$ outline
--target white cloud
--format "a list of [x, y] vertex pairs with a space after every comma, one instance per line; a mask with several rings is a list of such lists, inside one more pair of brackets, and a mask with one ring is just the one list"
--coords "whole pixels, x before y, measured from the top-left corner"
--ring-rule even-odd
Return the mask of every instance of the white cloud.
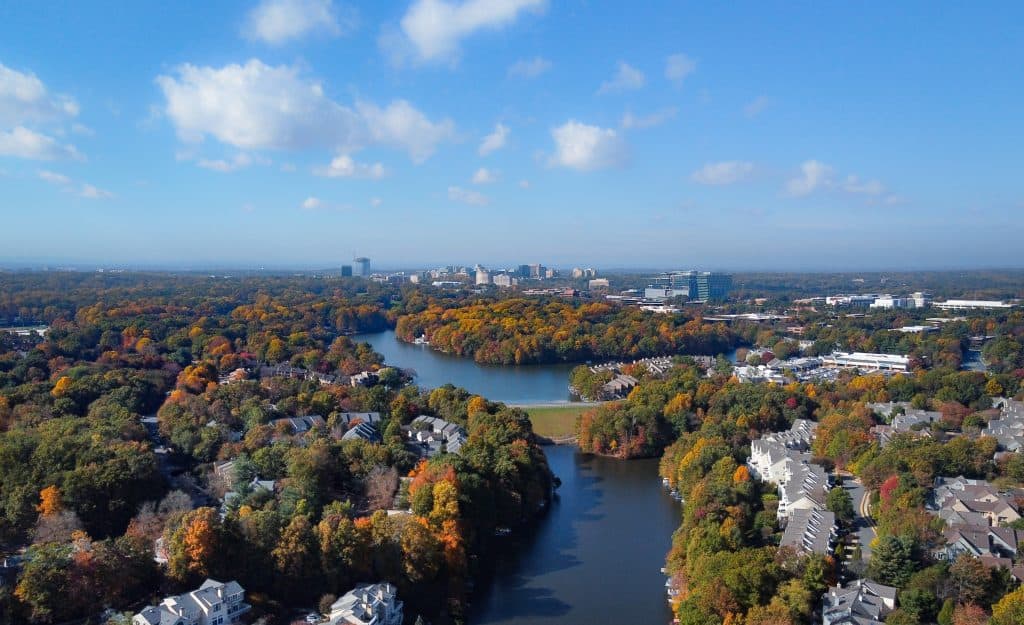
[[747, 178], [754, 170], [753, 163], [742, 161], [725, 161], [714, 163], [708, 163], [691, 175], [691, 180], [700, 184], [717, 186], [737, 183]]
[[199, 159], [197, 163], [200, 167], [214, 171], [225, 173], [231, 172], [246, 168], [256, 162], [253, 157], [245, 153], [239, 153], [230, 160], [220, 159], [211, 160], [209, 159]]
[[685, 54], [678, 53], [666, 57], [665, 77], [678, 85], [689, 75], [696, 71], [697, 63]]
[[334, 146], [358, 142], [360, 132], [359, 116], [350, 109], [339, 105], [326, 97], [320, 84], [300, 77], [298, 69], [286, 66], [271, 67], [253, 58], [244, 65], [230, 64], [221, 68], [203, 67], [186, 64], [177, 68], [175, 77], [162, 75], [156, 79], [166, 98], [166, 113], [174, 124], [180, 138], [188, 142], [199, 142], [208, 134], [220, 141], [244, 149], [296, 149], [314, 146]]
[[387, 46], [405, 45], [411, 48], [412, 55], [421, 62], [453, 60], [457, 57], [461, 40], [481, 30], [498, 30], [515, 22], [523, 11], [542, 11], [546, 5], [546, 0], [466, 0], [460, 3], [444, 0], [415, 0], [400, 21], [401, 37], [404, 41], [395, 42], [390, 36], [382, 40], [382, 45]]
[[551, 165], [565, 167], [582, 171], [587, 171], [621, 165], [626, 160], [627, 148], [624, 142], [615, 130], [588, 125], [570, 119], [562, 126], [552, 129], [551, 133], [555, 143], [556, 151], [549, 161]]
[[377, 197], [372, 197], [370, 200], [370, 205], [375, 208], [379, 207], [382, 205], [383, 201], [381, 198]]
[[749, 118], [753, 118], [757, 116], [767, 108], [771, 103], [771, 99], [764, 95], [760, 95], [755, 98], [744, 107], [744, 114]]
[[497, 173], [486, 168], [479, 168], [474, 174], [472, 178], [472, 182], [477, 185], [490, 184], [497, 182], [499, 178]]
[[0, 126], [15, 126], [23, 123], [52, 121], [77, 116], [79, 112], [78, 104], [68, 96], [51, 95], [42, 81], [32, 73], [23, 73], [8, 67], [0, 63]]
[[346, 154], [342, 154], [335, 157], [328, 166], [316, 168], [312, 171], [315, 175], [332, 178], [363, 178], [380, 179], [386, 175], [386, 170], [381, 163], [366, 164], [357, 162], [350, 156]]
[[816, 190], [831, 186], [834, 172], [833, 168], [816, 160], [808, 160], [800, 165], [801, 175], [789, 180], [786, 187], [789, 194], [798, 197], [808, 195]]
[[493, 132], [484, 137], [478, 150], [480, 155], [484, 156], [505, 146], [510, 129], [502, 124], [497, 123]]
[[486, 206], [489, 202], [489, 198], [481, 193], [471, 190], [464, 189], [457, 186], [448, 186], [448, 198], [451, 200], [475, 206]]
[[84, 158], [73, 145], [58, 143], [54, 138], [28, 129], [23, 126], [16, 126], [10, 131], [0, 130], [0, 156], [9, 156], [26, 159], [37, 160], [75, 159], [84, 161]]
[[528, 180], [524, 179], [519, 181], [518, 186], [522, 189], [529, 189], [530, 187], [530, 183]]
[[355, 24], [354, 15], [351, 10], [344, 10], [341, 17], [330, 0], [264, 0], [249, 13], [243, 32], [246, 37], [274, 45], [278, 45], [314, 32], [324, 33], [331, 36], [336, 36], [353, 31]]
[[507, 73], [509, 77], [513, 77], [529, 79], [537, 77], [551, 69], [552, 63], [547, 59], [538, 56], [531, 59], [522, 59], [510, 66]]
[[90, 136], [90, 137], [95, 135], [95, 131], [91, 128], [83, 124], [75, 122], [71, 126], [71, 131], [75, 134], [86, 136]]
[[419, 163], [424, 161], [432, 155], [437, 145], [454, 137], [454, 123], [447, 118], [434, 123], [405, 100], [396, 100], [383, 109], [371, 103], [365, 102], [357, 102], [357, 108], [367, 127], [372, 140], [377, 143], [403, 149], [408, 152], [413, 161]]
[[643, 87], [646, 81], [645, 75], [639, 70], [622, 61], [618, 62], [616, 75], [612, 79], [601, 84], [598, 93], [602, 94], [627, 90], [634, 90]]
[[98, 188], [89, 184], [83, 184], [78, 196], [89, 199], [110, 199], [116, 196], [112, 192]]
[[848, 175], [841, 185], [842, 190], [852, 194], [856, 194], [872, 196], [879, 196], [886, 193], [886, 188], [879, 180], [861, 180], [857, 175]]
[[432, 121], [405, 100], [395, 100], [383, 108], [373, 103], [360, 101], [353, 108], [341, 105], [327, 97], [320, 83], [302, 76], [298, 68], [286, 66], [268, 66], [256, 58], [243, 65], [231, 64], [220, 68], [185, 65], [176, 68], [174, 76], [162, 75], [156, 79], [166, 98], [165, 111], [183, 142], [198, 143], [209, 135], [221, 142], [243, 150], [327, 148], [349, 153], [368, 145], [379, 144], [406, 150], [415, 162], [422, 162], [434, 152], [438, 144], [454, 137], [454, 124], [449, 120]]
[[71, 179], [67, 176], [59, 173], [46, 170], [39, 170], [37, 174], [39, 178], [51, 184], [61, 186], [65, 186], [71, 184]]
[[801, 171], [800, 175], [788, 181], [786, 189], [790, 195], [799, 197], [808, 195], [818, 190], [826, 190], [848, 194], [852, 196], [863, 196], [872, 204], [880, 203], [887, 204], [899, 203], [902, 199], [891, 193], [883, 183], [875, 179], [863, 179], [855, 174], [850, 174], [838, 180], [834, 168], [815, 160], [809, 160], [801, 164]]
[[318, 198], [311, 196], [302, 201], [301, 207], [306, 210], [316, 210], [322, 207], [323, 205], [322, 201]]
[[673, 118], [677, 113], [676, 107], [670, 107], [655, 112], [645, 116], [636, 116], [630, 112], [624, 114], [621, 124], [624, 129], [644, 129], [658, 126]]

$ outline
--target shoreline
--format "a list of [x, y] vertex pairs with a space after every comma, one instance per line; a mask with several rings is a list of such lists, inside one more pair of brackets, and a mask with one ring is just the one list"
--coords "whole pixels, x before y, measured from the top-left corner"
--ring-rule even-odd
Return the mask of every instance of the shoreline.
[[616, 400], [587, 402], [567, 400], [549, 400], [551, 401], [527, 402], [501, 402], [510, 407], [526, 409], [533, 408], [566, 407], [576, 407], [587, 408], [600, 406]]

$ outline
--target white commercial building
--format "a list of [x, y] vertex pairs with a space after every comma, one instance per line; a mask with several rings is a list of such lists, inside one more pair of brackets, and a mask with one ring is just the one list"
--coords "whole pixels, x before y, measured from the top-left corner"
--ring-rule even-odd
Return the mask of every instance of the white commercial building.
[[1013, 308], [1014, 304], [1007, 302], [991, 300], [970, 300], [952, 299], [944, 302], [938, 302], [934, 304], [936, 308], [947, 310], [964, 310], [987, 309], [997, 310]]
[[909, 370], [910, 359], [906, 356], [887, 354], [855, 352], [850, 353], [840, 352], [835, 352], [830, 355], [821, 357], [822, 366], [829, 367], [856, 369], [870, 371], [898, 371], [905, 372]]

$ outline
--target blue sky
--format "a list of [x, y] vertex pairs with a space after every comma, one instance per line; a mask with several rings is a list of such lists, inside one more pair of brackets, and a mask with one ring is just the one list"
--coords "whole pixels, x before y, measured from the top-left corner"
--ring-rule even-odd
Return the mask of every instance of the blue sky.
[[4, 3], [0, 21], [0, 263], [88, 263], [181, 267], [213, 266], [330, 267], [366, 254], [382, 267], [478, 262], [489, 265], [528, 262], [605, 267], [692, 267], [712, 269], [882, 269], [1021, 266], [1024, 149], [1023, 4], [986, 2], [985, 8], [924, 2], [800, 3], [561, 2], [538, 0], [425, 0], [361, 3], [320, 0], [210, 3], [80, 2]]

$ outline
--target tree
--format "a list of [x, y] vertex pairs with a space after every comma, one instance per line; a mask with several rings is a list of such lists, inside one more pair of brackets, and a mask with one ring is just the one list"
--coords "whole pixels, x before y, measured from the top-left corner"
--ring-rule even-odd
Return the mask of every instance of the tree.
[[915, 544], [911, 538], [904, 536], [885, 536], [880, 539], [878, 546], [873, 550], [868, 569], [869, 576], [882, 584], [903, 587], [913, 574], [916, 568], [915, 553]]
[[58, 514], [62, 509], [60, 490], [56, 486], [52, 485], [45, 488], [40, 491], [40, 502], [37, 509], [41, 516], [50, 516]]
[[940, 625], [953, 625], [953, 616], [955, 609], [955, 602], [948, 597], [944, 602], [936, 618], [937, 623]]
[[398, 474], [394, 467], [388, 467], [381, 465], [376, 465], [365, 478], [365, 487], [368, 509], [372, 511], [391, 508], [395, 492], [398, 486]]
[[992, 614], [991, 625], [1019, 625], [1024, 622], [1024, 585], [1016, 590], [1006, 595], [997, 603], [992, 608]]
[[184, 583], [199, 577], [207, 577], [215, 567], [216, 559], [220, 554], [221, 542], [221, 525], [219, 515], [215, 509], [208, 507], [202, 507], [185, 514], [176, 527], [169, 527], [170, 533], [167, 541], [168, 557], [168, 575], [175, 580]]
[[959, 603], [968, 604], [979, 604], [985, 599], [992, 581], [989, 568], [979, 559], [967, 554], [961, 554], [949, 568], [949, 575], [953, 599]]
[[847, 490], [840, 486], [836, 486], [829, 491], [827, 495], [826, 505], [828, 510], [833, 512], [838, 520], [843, 523], [848, 524], [852, 522], [854, 518], [854, 510], [851, 496]]
[[315, 595], [315, 581], [319, 563], [317, 548], [317, 542], [314, 538], [313, 529], [307, 516], [299, 514], [294, 517], [282, 533], [277, 546], [272, 553], [276, 573], [280, 584], [294, 596], [308, 599]]
[[975, 604], [963, 604], [956, 607], [953, 612], [952, 625], [988, 625], [989, 621], [988, 614], [979, 606]]

